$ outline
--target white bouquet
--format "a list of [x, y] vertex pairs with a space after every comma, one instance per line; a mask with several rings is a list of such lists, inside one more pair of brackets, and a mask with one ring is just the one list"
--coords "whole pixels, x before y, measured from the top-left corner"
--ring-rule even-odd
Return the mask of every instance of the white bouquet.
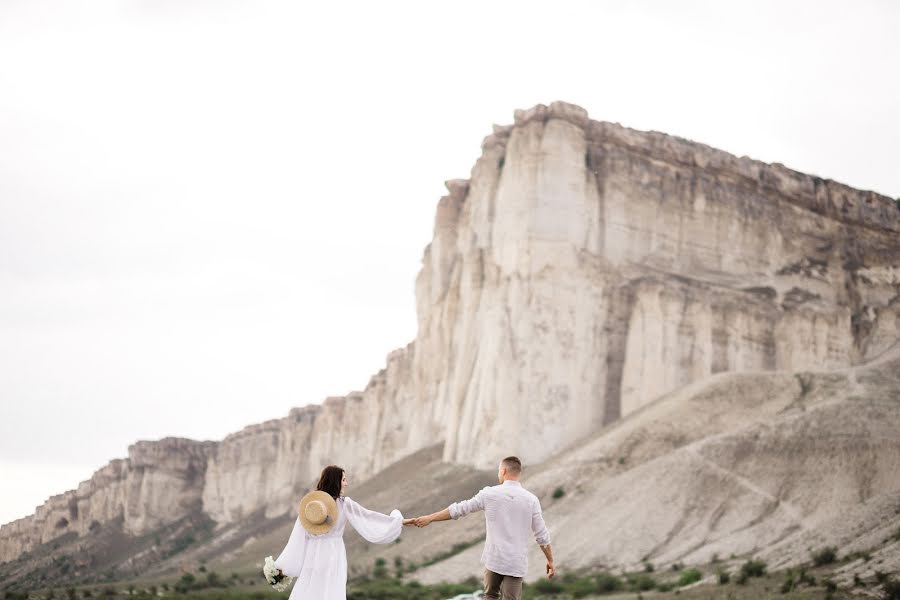
[[275, 566], [275, 562], [272, 556], [265, 557], [265, 563], [263, 569], [263, 573], [266, 579], [275, 591], [286, 591], [292, 580], [292, 578], [286, 576]]

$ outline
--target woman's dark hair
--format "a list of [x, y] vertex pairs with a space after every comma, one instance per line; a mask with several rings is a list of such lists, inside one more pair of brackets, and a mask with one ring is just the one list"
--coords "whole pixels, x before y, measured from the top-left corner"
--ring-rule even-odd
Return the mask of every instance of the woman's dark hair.
[[341, 467], [331, 465], [324, 468], [322, 472], [316, 488], [317, 490], [326, 492], [337, 500], [341, 494], [342, 482], [344, 471]]

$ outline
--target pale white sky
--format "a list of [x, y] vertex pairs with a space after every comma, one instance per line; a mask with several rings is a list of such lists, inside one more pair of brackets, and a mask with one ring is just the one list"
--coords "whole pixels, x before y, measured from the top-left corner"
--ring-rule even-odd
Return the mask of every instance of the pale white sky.
[[390, 351], [415, 337], [414, 280], [445, 179], [467, 176], [492, 123], [511, 123], [513, 110], [560, 99], [585, 106], [593, 118], [658, 130], [894, 196], [900, 195], [900, 76], [900, 4], [893, 2], [582, 2], [322, 3], [264, 0], [0, 0], [0, 524], [31, 513], [46, 497], [72, 488], [135, 441], [172, 435], [215, 440], [250, 423], [286, 415], [289, 409], [363, 387]]

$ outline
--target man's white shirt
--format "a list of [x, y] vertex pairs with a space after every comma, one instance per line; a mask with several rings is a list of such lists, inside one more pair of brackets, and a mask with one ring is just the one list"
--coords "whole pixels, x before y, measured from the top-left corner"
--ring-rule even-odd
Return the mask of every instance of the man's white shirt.
[[529, 545], [531, 536], [541, 546], [550, 544], [550, 535], [543, 519], [540, 503], [536, 496], [523, 488], [518, 481], [507, 480], [501, 485], [484, 488], [471, 499], [451, 504], [448, 509], [452, 520], [481, 510], [485, 511], [487, 532], [482, 561], [485, 568], [496, 573], [516, 577], [524, 577], [527, 571]]

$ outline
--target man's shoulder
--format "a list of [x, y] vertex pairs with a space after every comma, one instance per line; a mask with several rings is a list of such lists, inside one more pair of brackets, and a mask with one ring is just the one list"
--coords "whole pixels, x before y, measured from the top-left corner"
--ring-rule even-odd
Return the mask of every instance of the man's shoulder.
[[531, 501], [539, 503], [538, 497], [533, 493], [521, 485], [519, 488], [523, 496], [527, 497]]

